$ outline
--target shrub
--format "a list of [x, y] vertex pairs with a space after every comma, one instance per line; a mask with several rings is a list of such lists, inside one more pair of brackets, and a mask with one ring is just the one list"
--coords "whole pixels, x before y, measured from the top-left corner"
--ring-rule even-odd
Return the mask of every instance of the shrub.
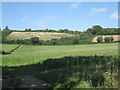
[[37, 37], [32, 37], [31, 39], [31, 43], [35, 44], [39, 42], [39, 38]]
[[96, 87], [100, 85], [100, 86], [104, 84], [105, 80], [105, 77], [104, 77], [102, 72], [96, 71], [98, 72], [95, 72], [93, 73], [91, 78], [92, 84], [95, 88]]
[[110, 37], [105, 37], [104, 40], [105, 42], [109, 43], [110, 41]]
[[114, 39], [113, 36], [110, 36], [110, 40], [112, 43]]
[[97, 42], [99, 43], [103, 41], [103, 37], [101, 36], [97, 38]]

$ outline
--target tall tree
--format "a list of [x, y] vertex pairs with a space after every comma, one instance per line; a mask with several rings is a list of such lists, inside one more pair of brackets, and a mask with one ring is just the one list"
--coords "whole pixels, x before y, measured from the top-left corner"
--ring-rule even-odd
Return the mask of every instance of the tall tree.
[[100, 25], [96, 25], [92, 27], [92, 33], [93, 35], [98, 34], [101, 32], [102, 27]]

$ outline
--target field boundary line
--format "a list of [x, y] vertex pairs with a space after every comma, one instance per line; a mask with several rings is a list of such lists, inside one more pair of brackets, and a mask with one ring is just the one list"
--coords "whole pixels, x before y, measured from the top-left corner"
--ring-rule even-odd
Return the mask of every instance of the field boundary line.
[[17, 47], [10, 51], [5, 53], [6, 54], [2, 54], [2, 55], [6, 55], [11, 54], [21, 47], [23, 45], [18, 45]]

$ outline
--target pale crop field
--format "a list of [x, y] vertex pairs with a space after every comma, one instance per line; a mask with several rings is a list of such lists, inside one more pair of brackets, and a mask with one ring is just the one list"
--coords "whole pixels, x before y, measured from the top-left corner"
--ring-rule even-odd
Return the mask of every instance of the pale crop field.
[[[104, 43], [100, 44], [94, 44], [78, 45], [65, 45], [51, 46], [29, 45], [22, 45], [21, 47], [11, 54], [7, 55], [3, 55], [2, 58], [2, 66], [16, 66], [25, 65], [34, 64], [39, 62], [43, 62], [45, 60], [49, 58], [58, 58], [66, 56], [92, 56], [96, 55], [103, 56], [112, 56], [110, 55], [114, 56], [118, 55], [118, 43]], [[5, 51], [5, 49], [9, 51], [12, 48], [11, 45], [3, 44], [3, 48]], [[9, 50], [7, 49], [10, 48]], [[14, 45], [13, 46], [14, 48]], [[6, 47], [8, 48], [5, 48]]]
[[[114, 40], [112, 41], [120, 41], [120, 35], [101, 35], [103, 38], [103, 43], [104, 41], [105, 36], [106, 37], [110, 37], [113, 36]], [[97, 39], [99, 36], [95, 37], [94, 36], [93, 42], [97, 42]]]
[[29, 39], [33, 37], [37, 37], [41, 40], [47, 40], [56, 39], [60, 39], [62, 37], [71, 37], [76, 35], [72, 34], [61, 33], [51, 32], [12, 32], [11, 34], [7, 36], [8, 41], [9, 40], [14, 40], [21, 39], [25, 40], [23, 39]]

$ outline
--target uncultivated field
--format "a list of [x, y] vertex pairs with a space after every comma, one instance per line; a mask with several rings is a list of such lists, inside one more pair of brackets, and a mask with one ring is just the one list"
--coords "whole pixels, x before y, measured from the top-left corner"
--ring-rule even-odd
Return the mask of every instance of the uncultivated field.
[[[34, 64], [39, 62], [43, 62], [45, 60], [49, 58], [58, 58], [66, 56], [92, 56], [96, 55], [103, 56], [114, 56], [118, 55], [118, 43], [103, 43], [101, 44], [94, 44], [78, 45], [66, 45], [50, 46], [45, 46], [29, 45], [22, 45], [21, 47], [11, 54], [7, 55], [3, 55], [2, 58], [2, 66], [16, 66], [25, 65]], [[18, 46], [16, 45], [3, 44], [3, 50], [7, 51], [11, 50], [12, 47], [10, 46]]]
[[13, 32], [9, 35], [8, 35], [7, 39], [10, 40], [24, 39], [29, 39], [33, 37], [37, 37], [41, 40], [45, 40], [58, 39], [62, 37], [67, 37], [76, 36], [73, 34], [60, 33], [52, 32]]

